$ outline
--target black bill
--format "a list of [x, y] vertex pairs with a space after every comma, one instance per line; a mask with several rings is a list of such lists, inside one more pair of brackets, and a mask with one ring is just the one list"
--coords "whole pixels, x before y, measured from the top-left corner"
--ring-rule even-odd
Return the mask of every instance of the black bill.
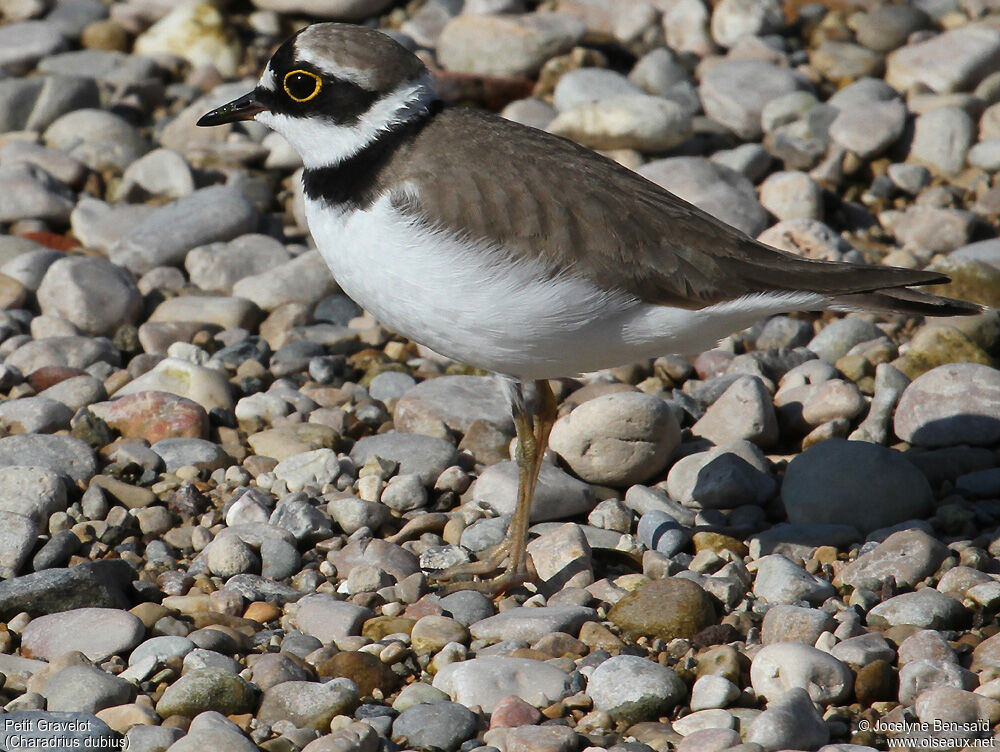
[[256, 99], [256, 92], [252, 91], [245, 95], [205, 114], [197, 121], [197, 125], [202, 127], [213, 126], [240, 121], [251, 120], [257, 114], [268, 109]]

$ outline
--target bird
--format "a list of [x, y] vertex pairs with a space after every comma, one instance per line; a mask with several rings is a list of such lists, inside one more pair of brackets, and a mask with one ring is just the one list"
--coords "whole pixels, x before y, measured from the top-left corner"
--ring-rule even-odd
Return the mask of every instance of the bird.
[[436, 579], [444, 591], [471, 588], [495, 595], [532, 580], [533, 572], [526, 551], [532, 499], [558, 405], [549, 381], [674, 353], [698, 353], [767, 316], [795, 311], [856, 310], [942, 316], [979, 313], [979, 305], [932, 295], [913, 287], [949, 281], [937, 272], [806, 259], [760, 243], [618, 163], [573, 142], [478, 109], [445, 105], [435, 90], [430, 71], [416, 55], [378, 29], [339, 23], [317, 23], [304, 28], [277, 47], [252, 91], [200, 117], [200, 127], [253, 119], [279, 133], [301, 155], [305, 216], [315, 244], [342, 290], [389, 329], [448, 358], [495, 373], [508, 400], [517, 434], [518, 499], [503, 543], [479, 560], [445, 570]]

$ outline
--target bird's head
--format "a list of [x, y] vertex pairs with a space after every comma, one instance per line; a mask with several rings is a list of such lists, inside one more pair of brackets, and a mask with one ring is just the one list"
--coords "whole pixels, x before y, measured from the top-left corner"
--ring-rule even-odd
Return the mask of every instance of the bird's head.
[[307, 167], [321, 167], [336, 164], [354, 155], [385, 131], [425, 111], [436, 97], [426, 68], [420, 59], [383, 33], [373, 29], [341, 23], [321, 23], [307, 27], [283, 43], [270, 59], [254, 90], [202, 116], [198, 121], [198, 126], [213, 126], [243, 120], [255, 120], [277, 131], [298, 151]]

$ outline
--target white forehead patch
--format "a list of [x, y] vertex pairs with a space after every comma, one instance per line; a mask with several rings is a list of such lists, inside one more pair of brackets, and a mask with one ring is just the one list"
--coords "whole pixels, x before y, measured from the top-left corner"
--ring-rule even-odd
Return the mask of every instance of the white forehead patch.
[[275, 74], [269, 63], [265, 68], [259, 80], [259, 86], [260, 86], [273, 92], [278, 92], [278, 86]]
[[304, 34], [298, 37], [295, 42], [295, 58], [311, 65], [331, 77], [349, 82], [369, 90], [376, 89], [371, 71], [338, 65], [335, 61], [330, 59], [330, 49], [320, 38], [314, 39], [308, 35]]

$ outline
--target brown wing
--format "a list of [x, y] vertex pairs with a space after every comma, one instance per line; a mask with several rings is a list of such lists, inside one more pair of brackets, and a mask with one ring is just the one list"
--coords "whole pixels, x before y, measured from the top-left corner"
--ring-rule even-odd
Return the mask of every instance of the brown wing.
[[471, 109], [455, 108], [442, 111], [388, 166], [392, 179], [412, 181], [419, 186], [421, 206], [445, 227], [496, 243], [516, 256], [547, 257], [557, 267], [568, 266], [606, 289], [625, 291], [648, 303], [698, 308], [753, 293], [783, 291], [815, 291], [832, 297], [942, 281], [941, 274], [888, 267], [873, 267], [805, 259], [761, 244], [626, 168], [568, 140]]

